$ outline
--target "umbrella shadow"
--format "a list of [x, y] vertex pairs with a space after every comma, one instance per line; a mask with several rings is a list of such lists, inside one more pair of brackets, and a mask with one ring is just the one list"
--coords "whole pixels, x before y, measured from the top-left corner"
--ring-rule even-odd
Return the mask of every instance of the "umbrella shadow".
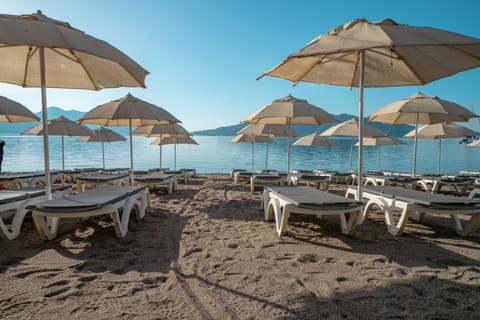
[[[299, 297], [291, 297], [302, 306], [281, 319], [393, 319], [473, 319], [478, 317], [479, 289], [477, 285], [472, 285], [439, 278], [435, 276], [421, 276], [412, 280], [406, 281], [399, 280], [382, 286], [374, 286], [354, 290], [348, 289], [342, 289], [342, 284], [330, 289], [337, 292], [330, 296], [320, 296], [314, 291]], [[343, 282], [349, 282], [350, 279], [341, 278]]]
[[[343, 251], [373, 255], [381, 255], [380, 262], [393, 262], [406, 267], [426, 266], [434, 268], [447, 268], [451, 266], [465, 266], [480, 265], [479, 261], [458, 253], [465, 249], [479, 248], [480, 238], [476, 236], [468, 238], [461, 238], [451, 229], [440, 225], [428, 226], [421, 224], [411, 224], [403, 235], [395, 237], [389, 234], [384, 223], [368, 220], [358, 227], [354, 234], [348, 237], [341, 233], [338, 219], [334, 217], [317, 218], [311, 216], [292, 214], [289, 220], [289, 226], [286, 236], [302, 242]], [[341, 245], [326, 243], [321, 240], [330, 237], [336, 238], [342, 241]], [[449, 247], [457, 247], [456, 252], [447, 249]], [[420, 255], [413, 255], [411, 251], [417, 251]]]
[[[21, 237], [6, 243], [0, 249], [0, 274], [8, 269], [21, 264], [28, 265], [29, 258], [52, 251], [62, 259], [69, 261], [67, 268], [72, 272], [93, 273], [97, 274], [107, 272], [115, 274], [125, 274], [131, 271], [168, 273], [171, 268], [171, 263], [177, 260], [179, 253], [179, 245], [183, 229], [188, 219], [177, 214], [164, 211], [160, 209], [153, 209], [148, 212], [142, 220], [137, 222], [135, 218], [131, 217], [128, 232], [124, 239], [116, 238], [111, 219], [99, 217], [82, 221], [63, 219], [56, 239], [51, 241], [42, 241], [36, 231], [32, 221], [25, 221]], [[23, 278], [33, 273], [41, 273], [50, 268], [33, 265], [25, 269], [32, 269], [14, 275], [18, 278]], [[55, 262], [51, 267], [55, 269]]]

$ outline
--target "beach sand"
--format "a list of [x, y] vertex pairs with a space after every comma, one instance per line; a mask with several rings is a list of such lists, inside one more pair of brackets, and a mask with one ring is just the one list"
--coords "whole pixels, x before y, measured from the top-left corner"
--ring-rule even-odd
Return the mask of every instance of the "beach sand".
[[[409, 223], [403, 236], [393, 237], [387, 232], [382, 216], [376, 215], [357, 229], [352, 237], [341, 234], [338, 220], [334, 217], [319, 219], [306, 216], [291, 216], [288, 235], [279, 239], [274, 231], [274, 224], [263, 221], [263, 212], [259, 210], [261, 191], [252, 194], [246, 184], [234, 185], [228, 175], [198, 175], [188, 184], [179, 184], [174, 195], [152, 194], [152, 206], [142, 221], [138, 222], [132, 217], [127, 236], [123, 239], [116, 239], [111, 222], [107, 219], [63, 222], [57, 240], [41, 241], [30, 218], [25, 221], [20, 238], [10, 241], [0, 239], [0, 318], [5, 319], [480, 319], [480, 234], [465, 239], [457, 236], [446, 218], [435, 217], [427, 219], [426, 224]], [[333, 186], [334, 191], [341, 193], [344, 186]]]

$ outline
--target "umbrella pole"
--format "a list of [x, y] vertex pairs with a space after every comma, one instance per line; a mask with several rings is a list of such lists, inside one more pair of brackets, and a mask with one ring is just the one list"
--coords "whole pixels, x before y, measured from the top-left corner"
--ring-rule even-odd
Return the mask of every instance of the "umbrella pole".
[[414, 178], [416, 174], [416, 163], [417, 145], [417, 141], [418, 127], [419, 115], [420, 114], [416, 113], [416, 124], [415, 129], [414, 146], [413, 164], [412, 177]]
[[351, 174], [352, 170], [352, 166], [353, 150], [354, 142], [354, 138], [352, 135], [351, 142], [350, 154], [349, 161], [349, 171]]
[[105, 170], [105, 164], [104, 149], [104, 143], [102, 140], [102, 156], [103, 170]]
[[265, 167], [265, 171], [269, 170], [268, 169], [268, 143], [264, 144], [266, 145], [266, 154]]
[[253, 137], [252, 146], [252, 152], [251, 167], [251, 171], [253, 174], [254, 170], [254, 149], [255, 141], [255, 137]]
[[132, 122], [130, 118], [129, 121], [129, 128], [130, 146], [130, 182], [132, 186], [134, 184], [134, 180], [133, 161], [133, 150], [132, 131]]
[[64, 167], [64, 137], [62, 134], [61, 138], [62, 144], [62, 170], [66, 169]]
[[313, 171], [315, 171], [316, 167], [316, 146], [314, 146], [313, 149], [314, 156], [313, 167]]
[[288, 157], [287, 174], [287, 181], [290, 181], [290, 166], [291, 146], [291, 126], [290, 124], [291, 120], [289, 117], [287, 121], [288, 123]]
[[442, 143], [442, 139], [439, 139], [438, 150], [438, 155], [437, 170], [437, 174], [441, 173], [440, 172], [441, 156]]
[[160, 149], [160, 153], [159, 155], [160, 159], [160, 163], [159, 163], [160, 165], [159, 170], [162, 171], [162, 146], [160, 143], [159, 147]]
[[379, 144], [378, 149], [378, 171], [380, 171], [380, 147], [381, 147]]
[[44, 48], [40, 46], [39, 51], [40, 62], [41, 84], [42, 110], [43, 137], [44, 151], [44, 166], [46, 183], [45, 187], [47, 199], [52, 199], [51, 188], [50, 166], [49, 161], [48, 121], [47, 109], [46, 88], [45, 69], [45, 65]]
[[176, 170], [176, 142], [174, 145], [174, 170]]
[[358, 189], [357, 200], [363, 200], [363, 134], [364, 116], [363, 118], [364, 110], [364, 94], [365, 64], [365, 54], [364, 50], [359, 52], [360, 64], [360, 68], [359, 87], [360, 91], [359, 112], [359, 131], [358, 154]]

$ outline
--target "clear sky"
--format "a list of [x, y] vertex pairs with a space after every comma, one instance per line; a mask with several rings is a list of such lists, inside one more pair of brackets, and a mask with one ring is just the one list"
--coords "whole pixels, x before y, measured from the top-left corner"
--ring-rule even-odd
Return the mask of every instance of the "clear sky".
[[[0, 0], [0, 12], [12, 14], [30, 14], [39, 9], [50, 18], [67, 21], [73, 26], [93, 36], [106, 41], [124, 52], [150, 72], [146, 79], [147, 89], [133, 88], [106, 89], [99, 92], [84, 90], [47, 89], [47, 102], [50, 106], [87, 111], [96, 106], [130, 93], [142, 99], [162, 107], [181, 120], [185, 128], [190, 131], [214, 128], [238, 123], [251, 113], [275, 99], [292, 94], [335, 114], [343, 113], [358, 114], [358, 89], [320, 84], [299, 84], [295, 87], [286, 80], [266, 76], [258, 82], [255, 78], [279, 63], [285, 57], [306, 45], [310, 40], [336, 26], [360, 17], [375, 21], [390, 17], [400, 23], [418, 26], [430, 26], [480, 38], [480, 0], [439, 1], [435, 0], [373, 1], [271, 0], [13, 0]], [[423, 86], [365, 89], [365, 116], [383, 105], [413, 94], [418, 91], [460, 104], [480, 114], [480, 67]], [[35, 112], [41, 109], [40, 90], [35, 88], [27, 89], [12, 85], [0, 84], [0, 94], [22, 103]]]

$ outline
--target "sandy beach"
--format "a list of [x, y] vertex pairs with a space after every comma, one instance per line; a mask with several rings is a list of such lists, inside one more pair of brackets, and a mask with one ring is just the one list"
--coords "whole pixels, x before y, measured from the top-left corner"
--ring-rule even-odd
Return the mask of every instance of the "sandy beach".
[[[132, 217], [126, 239], [117, 239], [109, 219], [94, 219], [83, 221], [63, 221], [58, 238], [52, 241], [41, 240], [30, 217], [25, 221], [20, 237], [12, 241], [0, 240], [0, 318], [7, 319], [480, 319], [480, 233], [466, 239], [457, 236], [446, 218], [430, 217], [425, 224], [410, 223], [402, 237], [393, 237], [387, 232], [382, 216], [378, 215], [367, 221], [350, 237], [343, 236], [336, 217], [321, 219], [304, 216], [292, 216], [287, 236], [280, 238], [275, 234], [273, 224], [264, 221], [260, 205], [261, 192], [250, 193], [249, 185], [235, 185], [228, 175], [198, 175], [188, 184], [180, 184], [173, 195], [151, 193], [152, 206], [142, 221], [138, 222]], [[346, 186], [332, 185], [332, 192], [342, 193]]]

